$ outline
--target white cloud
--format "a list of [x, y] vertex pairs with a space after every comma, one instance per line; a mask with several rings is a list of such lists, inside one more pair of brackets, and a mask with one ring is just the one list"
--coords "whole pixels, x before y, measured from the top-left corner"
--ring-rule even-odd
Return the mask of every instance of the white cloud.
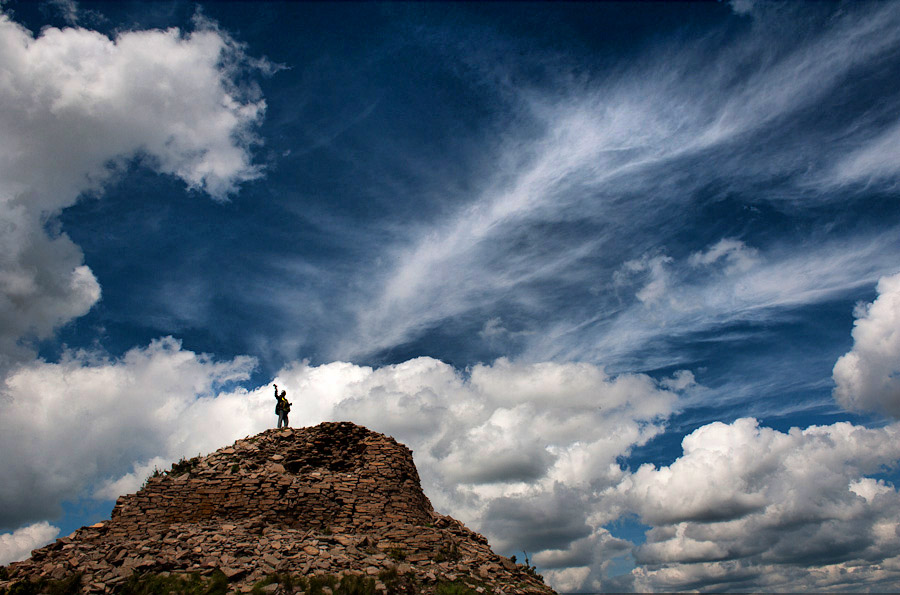
[[[759, 194], [746, 180], [789, 180], [756, 200], [778, 202], [834, 200], [832, 194], [807, 191], [821, 171], [839, 152], [809, 131], [788, 130], [791, 140], [770, 142], [773, 128], [836, 94], [848, 74], [890, 54], [900, 43], [900, 10], [887, 3], [843, 11], [821, 27], [789, 8], [768, 10], [743, 34], [711, 53], [700, 44], [690, 48], [674, 44], [628, 62], [623, 69], [599, 81], [585, 81], [582, 74], [562, 75], [550, 92], [514, 87], [510, 103], [518, 108], [516, 126], [485, 158], [496, 164], [494, 177], [472, 182], [480, 190], [469, 203], [431, 227], [414, 229], [401, 248], [387, 255], [385, 267], [369, 278], [371, 284], [350, 307], [358, 321], [331, 349], [332, 357], [352, 358], [407, 342], [445, 321], [514, 304], [518, 311], [546, 323], [546, 305], [556, 297], [549, 288], [608, 281], [607, 261], [615, 253], [624, 263], [660, 246], [652, 244], [666, 214], [679, 211], [713, 180], [723, 180], [738, 193]], [[699, 265], [725, 261], [725, 273], [763, 272], [754, 250], [735, 239], [726, 239], [693, 259]], [[560, 332], [536, 333], [528, 339], [532, 360], [556, 359], [560, 335], [594, 329], [581, 310], [575, 320], [558, 320]], [[795, 300], [817, 299], [819, 288], [831, 282], [814, 271], [788, 271], [816, 277], [786, 275], [783, 291], [761, 277], [751, 279], [755, 287], [783, 298], [799, 285]], [[642, 302], [654, 305], [668, 301], [665, 262], [656, 261], [647, 284], [637, 291]], [[835, 135], [877, 136], [881, 129], [842, 113]], [[788, 249], [796, 264], [835, 257], [814, 252], [821, 244], [800, 241]], [[591, 233], [566, 235], [570, 228], [553, 235], [553, 224], [582, 223]], [[716, 325], [720, 321], [698, 307], [690, 318]], [[781, 24], [787, 13], [805, 34], [787, 33]], [[591, 358], [582, 345], [576, 345], [572, 358]], [[834, 275], [853, 278], [854, 262]], [[599, 337], [589, 334], [582, 343], [593, 346]], [[497, 65], [483, 67], [495, 81]], [[764, 303], [748, 303], [749, 308], [768, 307]], [[627, 246], [641, 246], [635, 255]], [[609, 302], [597, 307], [609, 312]]]
[[247, 146], [253, 139], [250, 127], [257, 122], [266, 106], [262, 100], [248, 100], [230, 79], [236, 73], [222, 64], [241, 64], [241, 48], [219, 31], [206, 28], [185, 35], [177, 29], [124, 32], [115, 39], [81, 28], [46, 28], [37, 38], [4, 15], [0, 19], [0, 41], [7, 84], [2, 87], [3, 101], [0, 123], [5, 137], [0, 173], [7, 201], [28, 193], [24, 199], [51, 213], [72, 203], [80, 192], [98, 188], [113, 172], [108, 165], [138, 155], [161, 172], [181, 177], [188, 185], [222, 199], [234, 190], [239, 182], [259, 176], [259, 168], [251, 164]]
[[689, 264], [694, 267], [709, 266], [721, 260], [726, 262], [726, 272], [731, 273], [747, 272], [759, 263], [758, 250], [748, 246], [743, 241], [727, 238], [721, 240], [706, 250], [692, 254], [688, 260]]
[[835, 364], [832, 375], [836, 384], [834, 396], [842, 406], [854, 410], [872, 410], [886, 413], [895, 417], [900, 416], [900, 273], [880, 279], [877, 286], [879, 296], [870, 304], [857, 310], [857, 315], [852, 333], [854, 344], [850, 352], [840, 357]]
[[900, 425], [871, 429], [846, 423], [790, 430], [786, 433], [759, 426], [757, 420], [745, 418], [730, 424], [714, 423], [700, 428], [683, 439], [684, 454], [670, 466], [658, 468], [645, 464], [609, 492], [611, 500], [620, 497], [624, 507], [638, 513], [644, 522], [655, 526], [634, 554], [639, 566], [632, 574], [635, 588], [673, 591], [697, 589], [748, 588], [783, 591], [841, 585], [838, 573], [856, 573], [857, 585], [900, 584], [900, 568], [892, 568], [888, 561], [900, 554], [900, 493], [891, 485], [866, 477], [900, 461]]
[[79, 497], [85, 490], [103, 497], [112, 497], [117, 490], [130, 491], [144, 480], [142, 467], [210, 451], [232, 440], [261, 431], [270, 424], [269, 396], [263, 388], [251, 393], [241, 390], [220, 392], [224, 386], [247, 378], [256, 361], [245, 356], [222, 362], [182, 349], [179, 342], [168, 337], [129, 351], [122, 358], [110, 360], [92, 352], [67, 352], [59, 363], [35, 362], [17, 367], [8, 375], [0, 393], [0, 449], [4, 454], [0, 472], [0, 527], [13, 527], [32, 520], [56, 516], [62, 501]]
[[[631, 473], [618, 467], [617, 458], [660, 432], [657, 420], [671, 413], [675, 398], [662, 387], [686, 389], [695, 384], [687, 371], [657, 383], [642, 375], [607, 376], [600, 368], [588, 364], [518, 363], [503, 359], [473, 368], [465, 375], [431, 358], [421, 358], [375, 370], [341, 363], [312, 367], [299, 363], [280, 372], [278, 381], [293, 395], [298, 423], [313, 423], [321, 419], [352, 419], [395, 436], [412, 448], [426, 491], [439, 511], [454, 515], [487, 534], [499, 552], [520, 554], [526, 548], [558, 589], [598, 588], [674, 590], [699, 588], [797, 590], [807, 581], [826, 589], [844, 584], [897, 585], [898, 576], [890, 562], [900, 549], [900, 495], [890, 484], [867, 477], [900, 460], [900, 426], [870, 429], [846, 423], [781, 432], [760, 426], [753, 418], [703, 426], [684, 439], [684, 454], [668, 467], [643, 466]], [[612, 537], [602, 526], [631, 512], [653, 527], [644, 545], [633, 551], [638, 566], [630, 575], [611, 577], [614, 559], [629, 556], [630, 544]]]
[[584, 566], [582, 567], [571, 567], [559, 570], [553, 570], [545, 571], [543, 575], [546, 581], [556, 589], [561, 592], [574, 592], [581, 588], [591, 571], [590, 567]]
[[[179, 176], [188, 186], [224, 200], [240, 182], [260, 176], [260, 169], [250, 162], [249, 147], [256, 141], [251, 131], [262, 115], [266, 104], [235, 85], [234, 77], [247, 61], [241, 48], [224, 34], [207, 25], [187, 35], [175, 29], [125, 32], [112, 39], [84, 28], [45, 28], [38, 37], [0, 13], [0, 137], [0, 287], [0, 366], [7, 367], [27, 353], [18, 341], [26, 337], [46, 338], [59, 326], [84, 314], [100, 298], [100, 289], [79, 248], [55, 228], [55, 216], [85, 193], [97, 192], [133, 158], [162, 173]], [[60, 3], [64, 7], [73, 8], [75, 3]]]
[[[567, 549], [546, 549], [534, 555], [532, 562], [544, 569], [571, 568], [592, 567], [607, 564], [614, 556], [629, 552], [633, 546], [631, 542], [613, 537], [606, 529], [600, 528], [594, 530], [589, 536], [572, 542]], [[568, 589], [554, 583], [561, 590], [576, 590], [582, 586], [578, 585]], [[586, 576], [582, 576], [580, 581], [584, 582]]]
[[745, 15], [751, 13], [754, 9], [757, 3], [756, 0], [730, 0], [729, 3], [735, 13], [741, 15]]
[[54, 7], [65, 21], [70, 25], [75, 25], [78, 23], [79, 9], [78, 3], [74, 0], [49, 0], [48, 4]]
[[481, 339], [492, 345], [501, 345], [524, 338], [533, 333], [529, 331], [512, 331], [505, 327], [503, 321], [500, 317], [492, 317], [485, 322], [478, 334]]
[[900, 123], [896, 123], [892, 127], [841, 159], [834, 168], [832, 175], [835, 183], [867, 182], [887, 178], [895, 179], [900, 171], [900, 164], [896, 157], [900, 152]]
[[[847, 423], [778, 432], [749, 419], [703, 426], [683, 440], [684, 454], [667, 468], [644, 465], [632, 473], [619, 467], [617, 459], [660, 433], [677, 400], [666, 387], [684, 389], [694, 384], [686, 371], [658, 383], [643, 375], [609, 376], [592, 364], [522, 363], [503, 359], [462, 372], [425, 356], [381, 369], [338, 362], [314, 367], [300, 361], [284, 368], [275, 379], [293, 401], [292, 426], [347, 419], [394, 436], [411, 447], [426, 491], [439, 511], [451, 514], [487, 534], [499, 552], [511, 554], [526, 548], [557, 588], [638, 588], [674, 590], [723, 586], [726, 579], [778, 590], [797, 588], [806, 580], [833, 586], [848, 572], [867, 585], [895, 584], [898, 576], [890, 561], [900, 550], [900, 495], [890, 484], [867, 477], [900, 459], [900, 426], [868, 429]], [[180, 457], [203, 453], [275, 424], [271, 384], [249, 392], [227, 388], [231, 382], [245, 378], [253, 362], [246, 357], [220, 363], [183, 349], [173, 339], [163, 339], [114, 361], [85, 352], [71, 353], [58, 364], [21, 365], [8, 379], [0, 419], [0, 446], [6, 454], [0, 473], [6, 525], [49, 513], [58, 501], [81, 491], [108, 498], [135, 489], [154, 466], [161, 467]], [[609, 578], [615, 560], [630, 556], [631, 544], [611, 536], [602, 526], [632, 512], [654, 527], [634, 554], [638, 567], [629, 575]]]
[[4, 204], [0, 198], [0, 372], [7, 369], [14, 361], [25, 359], [30, 353], [17, 341], [27, 336], [47, 337], [59, 326], [86, 313], [100, 297], [100, 287], [92, 272], [83, 262], [80, 249], [63, 234], [52, 237], [44, 233], [40, 216], [21, 205]]
[[136, 463], [132, 464], [133, 470], [116, 479], [109, 478], [103, 481], [100, 486], [93, 491], [93, 497], [102, 500], [116, 500], [119, 496], [137, 492], [149, 476], [157, 470], [163, 471], [169, 468], [173, 461], [157, 456], [144, 463]]
[[662, 384], [666, 388], [677, 391], [683, 391], [689, 388], [696, 386], [696, 380], [694, 374], [688, 370], [679, 370], [671, 378], [663, 379]]
[[[748, 484], [747, 474], [754, 465], [766, 465], [765, 461], [759, 458], [759, 452], [746, 448], [752, 437], [757, 439], [761, 432], [753, 419], [742, 419], [729, 426], [719, 423], [704, 426], [685, 438], [683, 444], [685, 455], [669, 467], [657, 469], [649, 465], [642, 466], [618, 488], [627, 491], [629, 502], [646, 522], [654, 524], [667, 523], [686, 518], [703, 520], [732, 519], [761, 508], [766, 504], [765, 496], [755, 484]], [[779, 458], [787, 444], [779, 448], [772, 447], [771, 458]], [[781, 437], [776, 431], [762, 432], [768, 438], [775, 440]], [[760, 474], [760, 480], [764, 481], [764, 475]]]
[[5, 565], [15, 561], [23, 560], [29, 557], [32, 550], [42, 546], [56, 538], [59, 533], [60, 529], [45, 522], [40, 522], [18, 529], [11, 533], [0, 534], [0, 565]]
[[[495, 547], [510, 550], [542, 543], [544, 547], [563, 548], [593, 532], [587, 521], [591, 511], [593, 490], [616, 485], [623, 475], [615, 459], [662, 432], [662, 423], [675, 406], [676, 396], [644, 375], [607, 376], [602, 369], [589, 364], [519, 363], [501, 359], [490, 365], [477, 365], [465, 374], [437, 360], [425, 357], [377, 369], [337, 363], [313, 367], [300, 363], [280, 371], [275, 381], [293, 396], [292, 424], [310, 424], [326, 419], [348, 419], [393, 436], [411, 447], [426, 491], [436, 508], [488, 533]], [[522, 510], [542, 511], [539, 517], [520, 518]]]
[[615, 273], [613, 277], [616, 285], [623, 285], [630, 282], [634, 276], [641, 275], [644, 285], [636, 292], [635, 296], [643, 305], [653, 305], [661, 301], [668, 293], [670, 280], [667, 266], [673, 262], [673, 258], [663, 255], [650, 256], [645, 254], [642, 258], [628, 261], [623, 264], [621, 269]]
[[[657, 278], [650, 274], [652, 267], [646, 266], [643, 273], [629, 272], [628, 267], [642, 267], [643, 258], [621, 267], [613, 279], [619, 288], [633, 288], [636, 294], [648, 287], [661, 288], [646, 295], [658, 296], [655, 300], [636, 301], [590, 321], [558, 322], [532, 338], [525, 356], [531, 358], [547, 357], [612, 362], [622, 355], [636, 352], [664, 335], [669, 338], [722, 328], [735, 323], [771, 322], [793, 308], [840, 298], [869, 284], [897, 266], [892, 249], [898, 245], [896, 228], [878, 236], [853, 238], [807, 246], [800, 252], [790, 246], [774, 246], [765, 251], [726, 239], [686, 258], [668, 260]], [[670, 365], [680, 354], [664, 351], [659, 362], [645, 365]]]
[[[300, 426], [345, 418], [396, 437], [413, 448], [425, 489], [437, 508], [486, 531], [500, 548], [584, 550], [588, 545], [571, 543], [595, 534], [590, 542], [621, 550], [622, 544], [588, 521], [597, 491], [618, 484], [623, 474], [615, 459], [660, 433], [675, 404], [676, 395], [644, 375], [609, 376], [592, 364], [518, 363], [503, 359], [462, 372], [434, 359], [424, 357], [377, 369], [338, 362], [319, 366], [298, 362], [285, 367], [274, 380], [293, 403], [291, 425]], [[205, 453], [275, 424], [271, 384], [248, 392], [230, 389], [231, 384], [246, 379], [255, 362], [246, 356], [223, 362], [183, 349], [178, 341], [167, 337], [113, 359], [85, 351], [67, 353], [59, 363], [35, 362], [17, 367], [7, 378], [0, 402], [0, 448], [5, 454], [0, 471], [1, 526], [11, 527], [57, 513], [60, 502], [83, 494], [109, 499], [138, 488], [154, 467], [162, 468], [181, 457]], [[520, 518], [522, 510], [542, 511], [539, 517]]]

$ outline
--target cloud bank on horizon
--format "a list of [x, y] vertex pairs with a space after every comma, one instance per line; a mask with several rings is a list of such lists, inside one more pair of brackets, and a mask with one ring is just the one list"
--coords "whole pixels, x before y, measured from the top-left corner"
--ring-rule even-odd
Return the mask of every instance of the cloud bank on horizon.
[[[500, 553], [526, 551], [557, 590], [893, 590], [900, 586], [900, 496], [895, 485], [900, 427], [900, 280], [897, 200], [900, 86], [894, 79], [900, 42], [900, 8], [884, 3], [804, 7], [746, 2], [696, 8], [683, 28], [647, 24], [626, 7], [544, 7], [504, 24], [508, 7], [463, 8], [449, 21], [436, 7], [374, 7], [357, 23], [338, 6], [264, 6], [248, 27], [230, 3], [166, 13], [62, 2], [58, 28], [24, 4], [7, 3], [0, 18], [0, 375], [0, 564], [19, 559], [81, 519], [71, 503], [106, 503], [138, 487], [152, 470], [273, 426], [272, 382], [290, 391], [294, 426], [346, 418], [393, 436], [413, 448], [425, 491], [437, 507], [485, 533]], [[634, 27], [636, 43], [614, 37], [609, 47], [577, 28], [587, 17], [592, 27]], [[367, 30], [362, 46], [329, 46], [314, 36], [331, 27], [350, 38]]]

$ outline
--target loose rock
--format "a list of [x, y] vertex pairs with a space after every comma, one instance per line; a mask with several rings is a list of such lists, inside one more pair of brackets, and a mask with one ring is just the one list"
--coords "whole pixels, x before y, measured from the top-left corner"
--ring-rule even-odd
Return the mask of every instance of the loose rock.
[[142, 490], [118, 499], [110, 520], [79, 529], [70, 536], [32, 552], [32, 558], [7, 566], [0, 590], [23, 580], [60, 579], [82, 572], [80, 587], [84, 593], [114, 593], [134, 572], [155, 574], [221, 571], [229, 581], [229, 591], [248, 593], [256, 582], [275, 571], [300, 576], [356, 574], [376, 578], [379, 591], [386, 591], [383, 571], [399, 574], [420, 593], [431, 594], [441, 581], [461, 581], [480, 593], [490, 590], [508, 595], [553, 593], [532, 570], [493, 553], [485, 538], [451, 517], [437, 514], [423, 491], [409, 448], [388, 437], [348, 422], [325, 423], [309, 428], [270, 430], [203, 457], [177, 463], [171, 471], [149, 480]]

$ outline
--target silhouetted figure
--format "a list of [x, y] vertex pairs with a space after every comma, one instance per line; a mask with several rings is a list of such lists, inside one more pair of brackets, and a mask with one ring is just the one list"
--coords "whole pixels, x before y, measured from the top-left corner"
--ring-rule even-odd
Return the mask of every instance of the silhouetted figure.
[[290, 410], [291, 404], [286, 398], [286, 391], [282, 390], [279, 395], [278, 386], [274, 384], [275, 396], [277, 402], [275, 412], [278, 417], [278, 421], [277, 428], [289, 427], [288, 418], [288, 414]]

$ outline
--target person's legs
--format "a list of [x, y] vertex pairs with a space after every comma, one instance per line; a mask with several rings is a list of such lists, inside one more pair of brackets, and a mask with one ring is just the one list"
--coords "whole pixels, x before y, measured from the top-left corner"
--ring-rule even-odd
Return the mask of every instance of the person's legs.
[[285, 417], [283, 412], [280, 412], [278, 416], [278, 420], [277, 427], [278, 429], [282, 428], [282, 425], [285, 421]]

